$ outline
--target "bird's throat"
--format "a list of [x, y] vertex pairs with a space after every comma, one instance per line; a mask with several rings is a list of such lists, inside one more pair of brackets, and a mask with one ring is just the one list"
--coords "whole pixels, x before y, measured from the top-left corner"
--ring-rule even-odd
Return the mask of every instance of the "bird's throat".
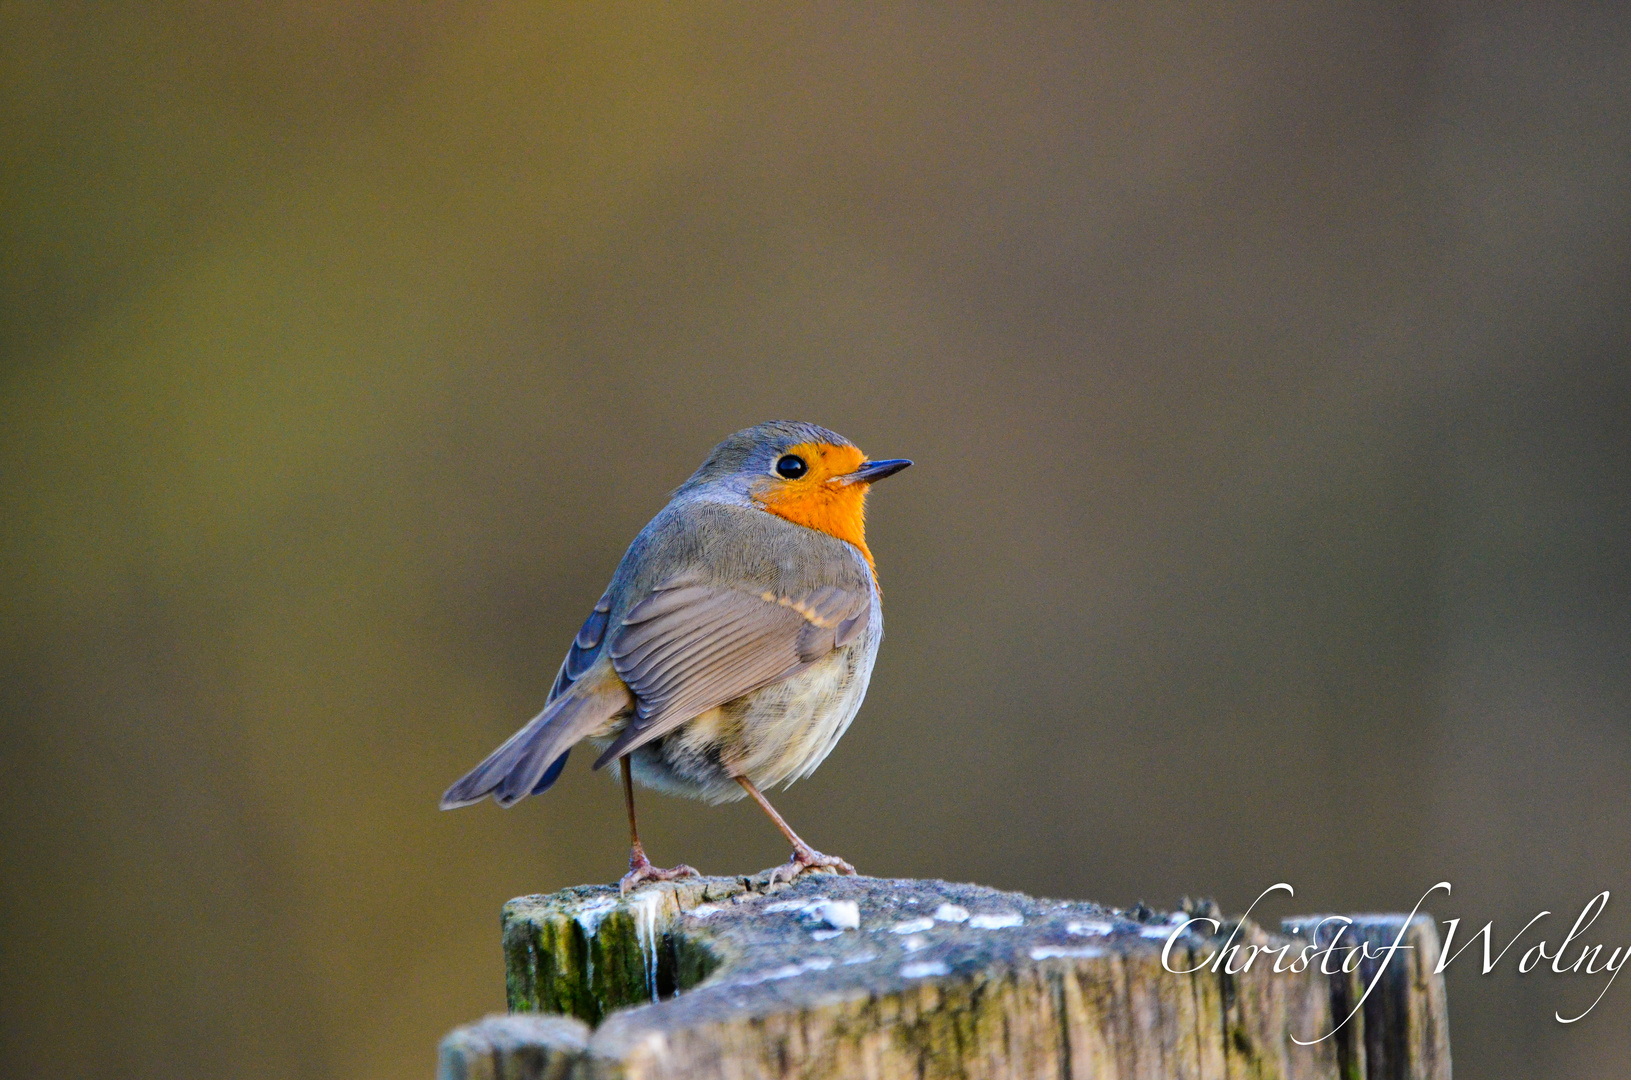
[[867, 485], [863, 483], [839, 484], [826, 482], [827, 477], [854, 470], [865, 459], [852, 447], [830, 447], [822, 458], [843, 457], [833, 451], [847, 451], [854, 456], [854, 461], [821, 460], [817, 475], [804, 482], [786, 485], [754, 495], [754, 501], [763, 509], [796, 524], [828, 534], [853, 545], [861, 552], [876, 579], [876, 566], [865, 540], [864, 514]]

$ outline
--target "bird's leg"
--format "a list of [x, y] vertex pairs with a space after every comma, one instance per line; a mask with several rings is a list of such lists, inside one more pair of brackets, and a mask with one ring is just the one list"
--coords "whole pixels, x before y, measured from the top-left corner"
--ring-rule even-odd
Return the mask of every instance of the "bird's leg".
[[621, 878], [619, 884], [620, 894], [626, 894], [648, 880], [669, 881], [698, 875], [698, 871], [684, 863], [671, 869], [656, 868], [648, 859], [638, 836], [629, 755], [623, 755], [619, 760], [631, 835], [631, 853], [629, 863], [629, 872]]
[[838, 857], [826, 855], [814, 849], [799, 837], [767, 800], [746, 777], [738, 775], [735, 779], [773, 821], [794, 847], [792, 858], [786, 863], [772, 871], [771, 881], [790, 881], [802, 874], [813, 869], [829, 869], [839, 874], [856, 875], [856, 870], [852, 865]]

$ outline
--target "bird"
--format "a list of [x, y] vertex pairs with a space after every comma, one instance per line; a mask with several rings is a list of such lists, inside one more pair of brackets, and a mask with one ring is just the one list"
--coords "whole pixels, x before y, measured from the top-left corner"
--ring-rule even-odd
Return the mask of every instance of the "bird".
[[632, 784], [713, 804], [752, 798], [794, 847], [790, 860], [770, 872], [773, 883], [814, 871], [854, 875], [853, 865], [808, 845], [769, 803], [762, 790], [806, 777], [827, 757], [853, 720], [866, 693], [884, 630], [876, 564], [865, 538], [865, 503], [871, 485], [912, 465], [908, 459], [870, 460], [850, 439], [805, 421], [770, 421], [735, 432], [721, 441], [633, 541], [569, 648], [540, 712], [445, 792], [441, 809], [468, 806], [489, 797], [506, 808], [555, 784], [574, 745], [587, 739], [599, 752], [593, 768], [614, 765], [622, 783], [631, 843], [629, 870], [619, 881], [620, 892], [698, 874], [687, 864], [663, 869], [650, 863], [639, 837]]

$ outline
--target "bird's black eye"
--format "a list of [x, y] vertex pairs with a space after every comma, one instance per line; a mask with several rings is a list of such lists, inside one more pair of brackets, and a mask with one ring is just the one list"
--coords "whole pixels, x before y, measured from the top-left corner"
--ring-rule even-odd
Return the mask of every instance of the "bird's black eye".
[[804, 475], [807, 470], [807, 463], [799, 456], [788, 454], [778, 459], [775, 465], [775, 471], [781, 476], [787, 479], [796, 479]]

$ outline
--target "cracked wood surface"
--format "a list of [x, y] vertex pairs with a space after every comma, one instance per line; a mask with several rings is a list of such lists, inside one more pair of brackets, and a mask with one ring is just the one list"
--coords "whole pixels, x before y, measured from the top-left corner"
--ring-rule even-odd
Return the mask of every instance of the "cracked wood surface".
[[[455, 1030], [441, 1044], [442, 1080], [625, 1078], [1129, 1078], [1248, 1077], [1449, 1080], [1450, 1062], [1442, 978], [1431, 974], [1438, 955], [1436, 928], [1427, 916], [1417, 916], [1371, 997], [1334, 1036], [1304, 1047], [1292, 1039], [1317, 1040], [1354, 1007], [1379, 962], [1367, 960], [1348, 973], [1273, 971], [1274, 958], [1329, 943], [1340, 924], [1314, 916], [1286, 920], [1282, 937], [1244, 923], [1232, 943], [1265, 949], [1246, 970], [1226, 975], [1208, 963], [1236, 924], [1176, 938], [1170, 966], [1200, 969], [1180, 976], [1163, 968], [1160, 954], [1182, 913], [1121, 912], [1089, 903], [1042, 900], [967, 884], [809, 875], [790, 886], [769, 886], [763, 875], [652, 884], [621, 898], [614, 887], [590, 886], [512, 900], [503, 911], [503, 941], [510, 1012]], [[1356, 916], [1344, 944], [1363, 937], [1374, 950], [1393, 941], [1405, 922], [1402, 915]]]

